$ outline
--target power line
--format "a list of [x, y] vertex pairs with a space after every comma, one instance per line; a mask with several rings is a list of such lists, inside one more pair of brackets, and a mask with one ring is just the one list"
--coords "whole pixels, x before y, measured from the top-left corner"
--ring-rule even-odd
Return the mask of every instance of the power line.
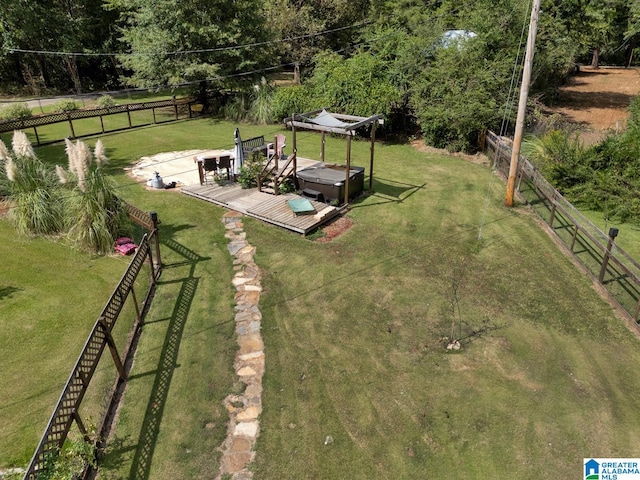
[[56, 51], [38, 50], [14, 48], [4, 48], [10, 53], [29, 53], [47, 55], [67, 56], [74, 57], [99, 57], [103, 56], [118, 57], [130, 57], [149, 56], [164, 55], [169, 56], [184, 55], [198, 53], [206, 53], [235, 50], [250, 48], [271, 44], [288, 42], [325, 35], [336, 32], [366, 25], [372, 21], [365, 21], [359, 23], [320, 32], [307, 34], [294, 37], [265, 41], [233, 46], [228, 46], [204, 49], [174, 51], [166, 52], [146, 52], [126, 53], [104, 52], [72, 52]]
[[[158, 84], [142, 88], [125, 89], [112, 92], [93, 92], [84, 94], [66, 95], [60, 95], [48, 97], [40, 97], [31, 100], [43, 100], [53, 98], [66, 98], [89, 97], [94, 97], [98, 95], [114, 93], [115, 94], [119, 93], [142, 92], [156, 89], [185, 87], [199, 84], [203, 81], [219, 81], [227, 79], [253, 75], [256, 74], [280, 69], [286, 67], [294, 66], [297, 62], [289, 62], [267, 67], [262, 67], [258, 69], [213, 77], [207, 77], [194, 80], [173, 85], [162, 84]], [[336, 50], [332, 50], [333, 53], [342, 53], [350, 49], [353, 49], [368, 44], [367, 41], [355, 44]], [[4, 100], [3, 103], [23, 103], [25, 100]], [[377, 39], [384, 38], [390, 34], [385, 34]]]

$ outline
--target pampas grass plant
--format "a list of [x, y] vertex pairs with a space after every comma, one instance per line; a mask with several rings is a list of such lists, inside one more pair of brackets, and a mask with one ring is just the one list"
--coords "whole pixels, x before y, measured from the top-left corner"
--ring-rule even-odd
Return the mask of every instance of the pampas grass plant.
[[31, 158], [35, 160], [36, 156], [32, 146], [25, 133], [21, 131], [14, 131], [12, 139], [12, 147], [14, 154], [18, 157]]
[[67, 197], [66, 205], [68, 225], [68, 239], [81, 248], [85, 250], [100, 254], [104, 254], [113, 251], [114, 240], [122, 232], [127, 220], [126, 211], [114, 193], [113, 186], [103, 174], [102, 170], [98, 168], [91, 168], [85, 177], [83, 189], [74, 189], [72, 194]]
[[65, 203], [68, 239], [81, 248], [95, 253], [102, 254], [112, 251], [114, 240], [120, 234], [127, 222], [127, 214], [115, 194], [113, 186], [103, 174], [100, 166], [106, 162], [103, 143], [99, 140], [96, 145], [95, 164], [89, 147], [83, 142], [77, 140], [75, 144], [66, 139], [66, 148], [69, 169], [67, 173], [62, 166], [58, 165], [56, 169], [60, 182], [65, 184], [70, 190]]
[[100, 167], [104, 166], [104, 165], [108, 164], [108, 160], [104, 146], [101, 140], [97, 140], [94, 149], [94, 156], [96, 164]]
[[68, 240], [81, 249], [99, 254], [104, 254], [112, 251], [115, 238], [122, 233], [127, 222], [127, 216], [124, 207], [115, 195], [113, 186], [101, 171], [100, 166], [106, 162], [104, 147], [100, 141], [96, 144], [96, 160], [95, 164], [90, 149], [84, 142], [65, 140], [68, 165], [68, 170], [59, 164], [54, 169], [44, 164], [36, 157], [24, 132], [15, 132], [12, 144], [13, 154], [2, 144], [0, 154], [4, 160], [4, 175], [0, 175], [0, 182], [4, 176], [7, 182], [10, 199], [14, 207], [11, 211], [16, 223], [16, 228], [22, 233], [50, 235], [65, 232]]
[[260, 84], [255, 86], [251, 96], [251, 100], [249, 114], [250, 119], [256, 123], [264, 125], [273, 122], [273, 94], [274, 90], [267, 82], [264, 78], [263, 78]]
[[0, 164], [3, 164], [9, 157], [10, 159], [10, 153], [3, 141], [0, 138]]
[[57, 234], [63, 229], [63, 211], [61, 199], [61, 191], [51, 170], [38, 159], [34, 157], [16, 156], [15, 158], [9, 157], [5, 164], [6, 171], [9, 182], [9, 192], [13, 207], [10, 211], [15, 221], [17, 230], [22, 234], [45, 235]]
[[0, 201], [2, 201], [2, 198], [8, 196], [10, 193], [10, 182], [7, 175], [7, 162], [12, 160], [9, 152], [5, 144], [0, 139]]

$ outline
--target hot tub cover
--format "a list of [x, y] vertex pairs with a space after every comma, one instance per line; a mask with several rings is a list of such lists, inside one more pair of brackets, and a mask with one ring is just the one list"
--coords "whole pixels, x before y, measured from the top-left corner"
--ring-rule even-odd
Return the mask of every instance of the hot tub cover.
[[[318, 167], [310, 167], [297, 172], [297, 176], [309, 182], [328, 185], [334, 185], [339, 186], [344, 184], [345, 180], [345, 171], [323, 166]], [[365, 170], [361, 167], [360, 167], [350, 169], [350, 178]]]

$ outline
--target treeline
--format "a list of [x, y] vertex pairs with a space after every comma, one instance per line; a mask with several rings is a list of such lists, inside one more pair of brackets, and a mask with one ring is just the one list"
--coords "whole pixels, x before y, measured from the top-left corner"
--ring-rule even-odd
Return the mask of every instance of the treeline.
[[[513, 119], [515, 108], [514, 78], [519, 78], [530, 7], [520, 0], [436, 1], [329, 0], [306, 2], [298, 0], [44, 0], [36, 2], [0, 1], [0, 78], [4, 92], [28, 92], [37, 96], [51, 92], [75, 93], [128, 87], [159, 88], [189, 85], [210, 101], [209, 110], [235, 118], [249, 117], [255, 121], [276, 121], [291, 113], [323, 107], [358, 115], [385, 113], [387, 132], [423, 135], [429, 144], [454, 150], [473, 150], [480, 132], [486, 128], [501, 129]], [[549, 99], [578, 62], [631, 64], [638, 30], [638, 2], [631, 0], [543, 0], [538, 32], [533, 91]], [[281, 88], [259, 80], [280, 71], [296, 72], [297, 85]], [[460, 31], [449, 38], [444, 32]]]

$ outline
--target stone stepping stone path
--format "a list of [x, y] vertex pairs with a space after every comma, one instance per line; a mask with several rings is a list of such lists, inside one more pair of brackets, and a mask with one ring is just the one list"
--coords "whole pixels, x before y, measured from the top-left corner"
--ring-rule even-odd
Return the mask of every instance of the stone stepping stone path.
[[246, 241], [246, 234], [243, 230], [242, 214], [231, 211], [225, 213], [222, 220], [226, 229], [225, 237], [230, 240], [227, 246], [229, 252], [234, 258], [233, 263], [235, 272], [232, 282], [236, 289], [235, 298], [235, 330], [239, 347], [234, 363], [234, 368], [239, 381], [245, 384], [244, 393], [237, 395], [228, 395], [223, 402], [229, 414], [229, 419], [226, 439], [221, 447], [222, 457], [219, 473], [215, 480], [230, 478], [234, 480], [245, 480], [253, 478], [253, 474], [248, 468], [255, 455], [253, 448], [259, 433], [259, 416], [262, 411], [262, 381], [265, 365], [264, 347], [260, 331], [262, 315], [258, 307], [261, 291], [259, 267], [254, 263], [255, 248]]

